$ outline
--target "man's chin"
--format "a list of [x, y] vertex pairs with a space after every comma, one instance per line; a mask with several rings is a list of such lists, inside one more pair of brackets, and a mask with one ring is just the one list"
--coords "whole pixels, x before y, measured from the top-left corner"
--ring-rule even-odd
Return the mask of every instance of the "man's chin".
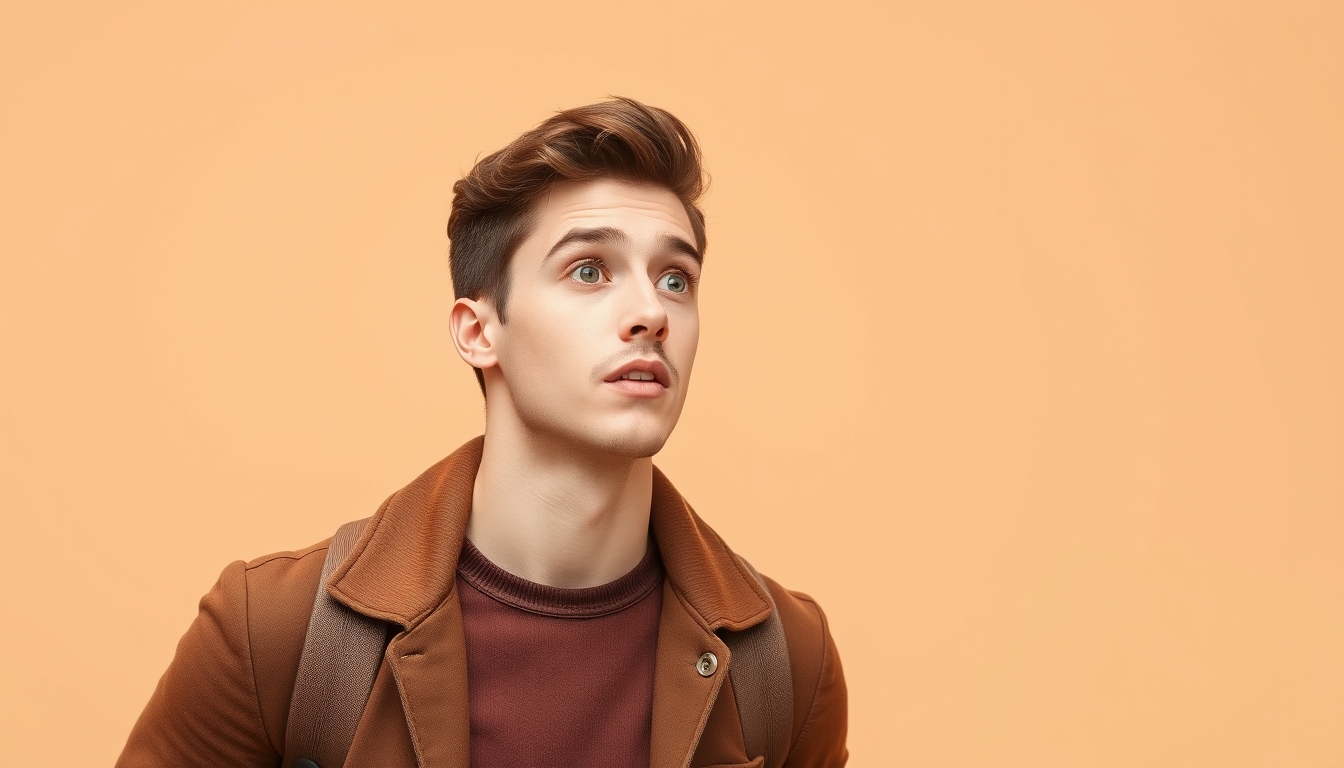
[[632, 459], [636, 459], [652, 457], [661, 450], [670, 435], [666, 433], [650, 434], [621, 434], [605, 436], [597, 440], [592, 447], [605, 453]]
[[627, 423], [603, 424], [599, 421], [586, 425], [576, 434], [570, 433], [576, 451], [589, 451], [614, 457], [637, 459], [652, 457], [661, 450], [669, 438], [672, 430], [668, 425], [648, 420], [641, 423]]
[[665, 418], [648, 418], [649, 414], [644, 414], [645, 418], [630, 418], [630, 414], [623, 414], [615, 418], [599, 416], [580, 421], [569, 419], [522, 418], [520, 427], [551, 445], [552, 450], [567, 453], [574, 457], [589, 455], [598, 461], [602, 455], [611, 458], [641, 459], [654, 456], [661, 450], [670, 437], [675, 421], [669, 424]]

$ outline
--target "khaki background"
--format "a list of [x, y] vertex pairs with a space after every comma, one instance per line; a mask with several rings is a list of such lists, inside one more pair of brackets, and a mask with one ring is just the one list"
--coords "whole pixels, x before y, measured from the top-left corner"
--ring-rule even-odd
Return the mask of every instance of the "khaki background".
[[700, 135], [713, 176], [701, 351], [686, 415], [659, 462], [709, 521], [763, 570], [821, 600], [841, 648], [851, 690], [853, 766], [1344, 766], [1344, 6], [1337, 2], [633, 3], [9, 3], [0, 4], [3, 271], [0, 276], [0, 507], [3, 511], [0, 762], [8, 766], [110, 764], [205, 591], [228, 561], [309, 544], [358, 516], [483, 427], [476, 384], [447, 341], [446, 217], [452, 184], [473, 161], [559, 108], [624, 93], [673, 110]]

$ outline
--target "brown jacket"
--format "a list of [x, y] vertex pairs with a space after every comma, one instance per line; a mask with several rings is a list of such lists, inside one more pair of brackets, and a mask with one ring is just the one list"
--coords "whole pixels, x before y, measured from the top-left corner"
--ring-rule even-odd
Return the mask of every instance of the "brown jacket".
[[[327, 582], [328, 592], [351, 609], [399, 625], [386, 651], [348, 756], [347, 768], [468, 768], [469, 717], [463, 628], [455, 575], [484, 439], [475, 438], [385, 501], [344, 563]], [[327, 541], [308, 548], [231, 564], [200, 603], [200, 613], [179, 644], [176, 654], [131, 733], [117, 766], [280, 766], [291, 694]], [[653, 768], [697, 766], [756, 768], [760, 760], [748, 760], [731, 687], [724, 684], [732, 658], [715, 630], [740, 630], [765, 620], [769, 609], [759, 584], [741, 566], [721, 538], [699, 518], [661, 473], [655, 469], [650, 523], [666, 572], [656, 661], [650, 762]], [[846, 762], [847, 693], [838, 655], [820, 608], [808, 597], [767, 581], [783, 620], [792, 666], [795, 709], [788, 768], [830, 768]], [[718, 655], [718, 672], [706, 678], [696, 672], [696, 662], [706, 650]]]

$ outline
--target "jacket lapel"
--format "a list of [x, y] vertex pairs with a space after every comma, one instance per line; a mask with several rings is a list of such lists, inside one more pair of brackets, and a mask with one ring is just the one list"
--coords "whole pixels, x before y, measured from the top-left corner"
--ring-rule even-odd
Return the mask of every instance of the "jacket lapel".
[[387, 659], [395, 675], [418, 764], [423, 768], [469, 768], [470, 713], [467, 696], [467, 670], [461, 609], [455, 590], [447, 602], [413, 629], [395, 637], [389, 645]]
[[[389, 643], [386, 660], [394, 676], [416, 756], [421, 768], [469, 768], [470, 717], [463, 621], [456, 588], [456, 572], [484, 441], [477, 436], [389, 498], [370, 521], [349, 556], [326, 583], [330, 594], [351, 609], [404, 627]], [[770, 604], [762, 588], [713, 530], [701, 520], [662, 473], [654, 467], [650, 523], [667, 576], [659, 625], [651, 732], [652, 768], [684, 768], [690, 763], [731, 664], [728, 650], [715, 631], [744, 629], [767, 618]], [[713, 653], [718, 667], [705, 676], [696, 669], [703, 654]]]
[[[689, 765], [726, 677], [729, 654], [726, 645], [698, 620], [694, 612], [679, 599], [670, 584], [665, 584], [659, 631], [655, 672], [651, 736], [651, 768], [684, 768]], [[716, 670], [708, 676], [700, 675], [696, 666], [704, 653], [713, 653], [716, 660]]]
[[403, 489], [392, 495], [373, 517], [352, 552], [328, 582], [329, 592], [349, 608], [405, 627], [390, 642], [385, 657], [394, 677], [417, 761], [421, 768], [468, 768], [470, 724], [464, 628], [456, 587], [457, 562], [463, 541], [484, 439], [477, 437], [429, 469]]
[[[730, 652], [714, 631], [721, 629], [737, 631], [765, 620], [771, 607], [758, 582], [749, 574], [719, 536], [699, 518], [662, 473], [654, 467], [651, 524], [667, 574], [657, 648], [651, 740], [651, 768], [685, 768], [689, 766], [731, 666]], [[705, 676], [697, 667], [705, 653], [714, 654], [714, 670]]]

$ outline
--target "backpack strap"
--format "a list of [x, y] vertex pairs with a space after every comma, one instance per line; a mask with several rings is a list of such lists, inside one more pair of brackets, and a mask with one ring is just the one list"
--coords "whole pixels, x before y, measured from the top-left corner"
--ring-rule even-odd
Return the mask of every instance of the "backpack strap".
[[737, 706], [748, 757], [765, 756], [764, 768], [780, 768], [789, 749], [793, 715], [793, 687], [789, 653], [780, 613], [763, 578], [744, 558], [740, 560], [761, 585], [771, 606], [771, 613], [764, 622], [738, 632], [730, 632], [723, 638], [731, 653], [729, 676]]
[[366, 518], [344, 524], [331, 540], [318, 584], [291, 700], [285, 738], [285, 753], [282, 765], [287, 768], [340, 768], [344, 763], [384, 653], [389, 625], [385, 622], [362, 615], [335, 600], [326, 589], [326, 581], [349, 554], [370, 518]]

